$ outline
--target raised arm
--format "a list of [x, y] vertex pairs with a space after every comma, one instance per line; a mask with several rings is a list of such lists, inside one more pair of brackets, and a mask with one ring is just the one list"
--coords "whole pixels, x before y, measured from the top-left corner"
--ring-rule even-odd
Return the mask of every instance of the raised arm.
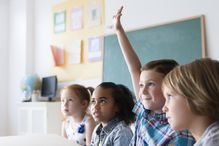
[[139, 88], [140, 72], [141, 74], [140, 68], [141, 70], [141, 64], [139, 59], [136, 53], [131, 45], [121, 24], [120, 17], [121, 19], [122, 13], [123, 5], [117, 12], [117, 14], [113, 16], [113, 22], [114, 28], [116, 32], [117, 36], [120, 46], [121, 49], [127, 65], [131, 76], [132, 82], [134, 88], [135, 94], [137, 97], [138, 99]]

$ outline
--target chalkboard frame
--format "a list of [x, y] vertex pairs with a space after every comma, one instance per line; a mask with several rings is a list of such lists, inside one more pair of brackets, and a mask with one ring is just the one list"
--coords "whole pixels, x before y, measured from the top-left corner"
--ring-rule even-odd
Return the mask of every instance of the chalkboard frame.
[[[126, 31], [128, 37], [132, 45], [140, 59], [142, 65], [152, 60], [166, 58], [174, 59], [181, 64], [188, 63], [198, 58], [202, 58], [206, 57], [206, 39], [205, 30], [204, 15], [199, 15], [201, 16], [197, 16], [178, 20], [146, 27], [140, 28], [133, 30]], [[123, 84], [127, 86], [133, 90], [131, 79], [129, 72], [117, 40], [117, 36], [114, 34], [104, 35], [104, 41], [103, 64], [103, 68], [102, 81], [111, 81], [119, 84]], [[179, 48], [183, 48], [176, 51], [177, 57], [171, 56], [166, 57], [164, 54], [163, 48], [171, 47], [172, 44], [176, 46], [179, 44]], [[137, 36], [144, 36], [144, 33], [149, 33], [146, 37], [150, 36], [155, 38], [150, 41], [144, 40], [146, 38], [140, 38]], [[162, 50], [154, 50], [153, 47], [160, 43]], [[171, 42], [171, 38], [173, 40], [179, 37], [179, 42]], [[165, 33], [169, 34], [167, 33], [170, 32], [170, 40], [168, 40], [168, 37], [165, 37]], [[158, 52], [159, 56], [150, 56], [150, 54], [155, 53], [156, 55], [156, 51]], [[184, 29], [187, 27], [192, 31], [187, 30], [181, 31], [180, 27]], [[185, 53], [184, 58], [178, 58], [182, 54]], [[183, 52], [185, 48], [193, 48], [184, 52]], [[187, 40], [190, 44], [183, 46]], [[145, 50], [150, 51], [150, 53], [146, 52], [145, 54]], [[144, 44], [138, 44], [138, 41]], [[167, 29], [164, 27], [171, 27]], [[184, 37], [180, 38], [180, 35]], [[167, 46], [169, 42], [170, 46]], [[172, 51], [167, 53], [173, 53]], [[143, 39], [142, 42], [139, 40]], [[158, 39], [163, 38], [160, 40]], [[155, 34], [158, 33], [158, 35]], [[176, 34], [179, 33], [179, 35]]]

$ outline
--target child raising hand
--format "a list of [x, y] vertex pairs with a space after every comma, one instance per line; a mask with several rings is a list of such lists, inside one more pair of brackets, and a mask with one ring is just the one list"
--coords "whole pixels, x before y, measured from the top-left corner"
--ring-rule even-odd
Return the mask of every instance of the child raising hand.
[[89, 105], [90, 99], [90, 94], [88, 90], [88, 89], [81, 85], [74, 84], [69, 86], [64, 87], [61, 91], [61, 110], [65, 118], [62, 125], [62, 135], [66, 138], [73, 141], [73, 143], [78, 145], [85, 146], [90, 146], [90, 143], [93, 130], [96, 125], [91, 115], [88, 114], [87, 111]]
[[[135, 93], [137, 97], [137, 101], [133, 109], [133, 110], [136, 115], [135, 127], [135, 131], [134, 136], [130, 144], [134, 146], [146, 146], [181, 145], [191, 146], [194, 142], [194, 139], [188, 131], [177, 132], [172, 129], [167, 121], [166, 114], [162, 112], [162, 108], [165, 102], [165, 99], [162, 92], [161, 87], [163, 79], [168, 72], [178, 65], [176, 61], [170, 59], [166, 59], [156, 60], [149, 62], [142, 66], [140, 61], [138, 57], [130, 43], [122, 26], [120, 20], [122, 13], [123, 7], [121, 7], [113, 18], [114, 28], [116, 32], [121, 49], [130, 73]], [[144, 56], [150, 55], [150, 52]]]

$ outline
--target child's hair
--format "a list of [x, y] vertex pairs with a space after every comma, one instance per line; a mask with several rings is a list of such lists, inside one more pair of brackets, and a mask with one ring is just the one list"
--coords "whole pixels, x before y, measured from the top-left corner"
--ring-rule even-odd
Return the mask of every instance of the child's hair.
[[90, 96], [91, 96], [94, 90], [94, 88], [90, 86], [86, 88], [88, 90], [90, 94]]
[[219, 63], [218, 61], [207, 58], [203, 59], [196, 60], [191, 63], [184, 65], [179, 66], [177, 67], [173, 70], [164, 78], [162, 88], [166, 87], [174, 91], [182, 96], [186, 98], [189, 107], [193, 113], [200, 115], [206, 116], [213, 120], [219, 120]]
[[133, 102], [134, 97], [131, 91], [125, 86], [121, 84], [116, 84], [112, 82], [103, 82], [97, 87], [100, 87], [104, 89], [111, 89], [111, 94], [114, 99], [114, 100], [116, 104], [119, 109], [119, 113], [118, 111], [117, 115], [120, 120], [124, 120], [124, 122], [128, 125], [135, 121], [135, 115], [132, 111], [132, 110], [134, 106], [134, 100]]
[[161, 60], [157, 60], [151, 61], [142, 66], [141, 71], [148, 70], [153, 70], [159, 73], [161, 73], [165, 75], [170, 72], [173, 68], [177, 66], [178, 64], [175, 60], [169, 59], [159, 59]]
[[88, 101], [88, 105], [90, 102], [90, 93], [93, 91], [91, 90], [90, 89], [78, 84], [72, 84], [74, 85], [65, 86], [61, 91], [61, 92], [66, 89], [73, 91], [81, 101], [85, 100]]

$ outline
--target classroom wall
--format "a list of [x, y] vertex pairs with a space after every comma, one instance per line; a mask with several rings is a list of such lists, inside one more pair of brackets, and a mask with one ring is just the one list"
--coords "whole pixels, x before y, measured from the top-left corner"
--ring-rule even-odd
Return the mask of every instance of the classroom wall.
[[27, 56], [32, 54], [27, 55], [28, 51], [26, 46], [26, 44], [28, 41], [26, 37], [27, 37], [27, 24], [26, 13], [27, 15], [26, 8], [26, 0], [10, 0], [9, 3], [9, 47], [8, 45], [9, 53], [9, 72], [8, 85], [9, 83], [8, 92], [8, 102], [9, 112], [7, 121], [9, 125], [9, 129], [8, 130], [10, 135], [14, 135], [16, 133], [17, 129], [17, 105], [19, 102], [21, 98], [20, 82], [25, 73], [26, 73], [28, 60], [27, 61]]
[[7, 91], [8, 81], [7, 83], [8, 73], [8, 26], [9, 22], [8, 15], [8, 6], [9, 4], [7, 0], [0, 0], [0, 21], [1, 19], [0, 28], [0, 50], [0, 65], [1, 69], [0, 76], [0, 114], [1, 119], [0, 122], [0, 136], [5, 135], [3, 134], [7, 133], [7, 122], [8, 104]]
[[[136, 1], [130, 0], [106, 0], [105, 3], [106, 9], [105, 15], [106, 13], [106, 26], [112, 25], [112, 17], [115, 13], [118, 8], [122, 5], [124, 6], [124, 11], [123, 15], [122, 22], [126, 30], [134, 29], [140, 27], [144, 27], [165, 22], [176, 20], [181, 18], [185, 18], [198, 15], [204, 14], [206, 19], [206, 24], [207, 48], [208, 56], [215, 59], [219, 59], [219, 43], [218, 45], [219, 23], [218, 16], [219, 8], [218, 10], [219, 1], [215, 0], [185, 0], [158, 0], [154, 1], [148, 0], [140, 0]], [[107, 30], [107, 33], [110, 33], [112, 31]]]
[[40, 0], [36, 0], [35, 3], [35, 47], [35, 71], [37, 71], [40, 77], [41, 76], [46, 76], [49, 74], [49, 70], [51, 67], [51, 66], [53, 63], [51, 59], [50, 46], [50, 44], [52, 36], [52, 27], [51, 29], [52, 23], [52, 6], [53, 0], [46, 0], [48, 1]]
[[8, 91], [8, 118], [4, 119], [9, 125], [8, 132], [4, 135], [17, 135], [17, 116], [18, 103], [21, 102], [22, 97], [22, 93], [20, 89], [20, 83], [22, 78], [27, 74], [33, 73], [37, 73], [41, 76], [45, 76], [48, 75], [48, 69], [51, 64], [49, 57], [50, 53], [48, 49], [50, 42], [51, 37], [50, 28], [52, 22], [50, 21], [51, 19], [52, 5], [63, 1], [61, 0], [14, 0], [10, 0], [8, 9], [9, 13], [9, 47], [8, 45], [9, 53], [9, 75], [8, 84], [9, 82]]
[[[9, 46], [8, 44], [9, 51], [9, 81], [8, 102], [9, 118], [2, 121], [9, 123], [9, 134], [16, 134], [17, 126], [16, 122], [17, 120], [17, 104], [20, 100], [21, 92], [19, 87], [19, 83], [23, 75], [28, 72], [37, 72], [40, 76], [44, 76], [48, 74], [48, 70], [52, 64], [50, 57], [49, 45], [51, 40], [51, 10], [53, 4], [61, 2], [61, 0], [10, 0], [9, 7]], [[166, 22], [182, 18], [203, 14], [206, 16], [206, 24], [208, 56], [219, 60], [219, 43], [218, 45], [219, 23], [218, 14], [219, 10], [217, 7], [219, 4], [218, 0], [183, 0], [185, 1], [177, 0], [158, 0], [154, 1], [148, 0], [140, 0], [136, 1], [130, 0], [105, 0], [105, 10], [106, 26], [111, 25], [112, 17], [120, 5], [124, 5], [124, 16], [122, 21], [126, 30], [134, 29], [140, 27]], [[106, 33], [110, 33], [113, 31], [106, 30]], [[34, 16], [31, 22], [30, 16]], [[5, 76], [1, 72], [0, 77]], [[5, 24], [0, 24], [6, 27]], [[7, 78], [2, 81], [7, 81]], [[0, 127], [3, 127], [1, 122]], [[6, 13], [4, 10], [0, 9]], [[0, 40], [2, 40], [1, 36]]]

